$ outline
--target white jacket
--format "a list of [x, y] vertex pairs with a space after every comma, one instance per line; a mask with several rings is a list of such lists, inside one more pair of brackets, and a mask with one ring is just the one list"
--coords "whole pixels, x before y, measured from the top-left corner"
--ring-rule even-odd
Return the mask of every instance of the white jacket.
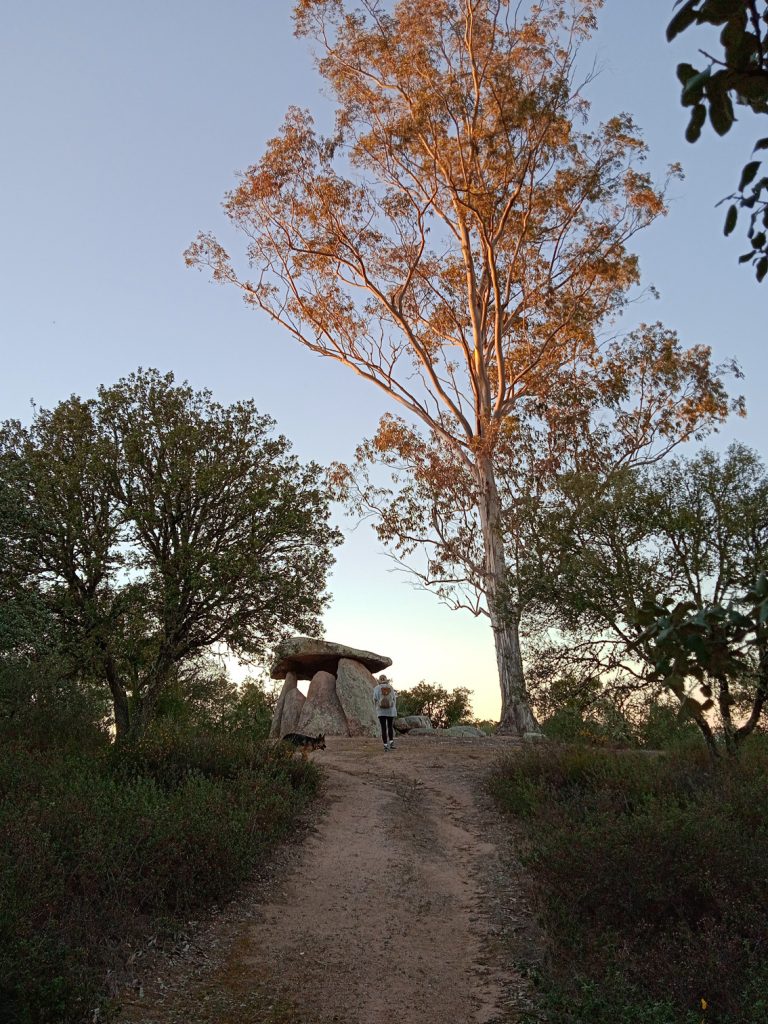
[[[396, 707], [397, 693], [391, 683], [378, 683], [373, 691], [373, 699], [377, 715], [381, 717], [397, 717], [397, 711]], [[380, 702], [382, 695], [382, 690], [388, 688], [390, 692], [391, 707], [387, 708], [380, 707]]]

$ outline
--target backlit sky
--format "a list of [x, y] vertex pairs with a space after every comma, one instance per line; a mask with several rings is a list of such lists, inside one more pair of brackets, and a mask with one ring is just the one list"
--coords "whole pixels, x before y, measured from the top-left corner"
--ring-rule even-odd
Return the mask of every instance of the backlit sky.
[[[0, 418], [30, 419], [30, 399], [47, 408], [72, 393], [87, 396], [140, 366], [169, 370], [226, 403], [248, 397], [276, 419], [302, 459], [349, 460], [359, 439], [372, 433], [387, 399], [343, 368], [310, 354], [227, 291], [184, 266], [182, 252], [201, 228], [227, 237], [220, 201], [239, 171], [257, 160], [291, 104], [329, 111], [304, 43], [292, 37], [289, 0], [67, 0], [21, 0], [5, 5], [0, 28]], [[731, 423], [711, 443], [719, 447], [736, 438], [765, 452], [765, 317], [768, 283], [757, 285], [750, 269], [735, 265], [745, 247], [740, 227], [727, 241], [722, 235], [723, 210], [714, 203], [733, 189], [754, 142], [768, 127], [749, 115], [722, 141], [708, 127], [695, 147], [683, 141], [686, 113], [679, 107], [675, 64], [715, 44], [707, 32], [668, 45], [663, 37], [673, 0], [608, 0], [591, 51], [602, 71], [588, 91], [596, 118], [627, 110], [635, 116], [651, 148], [650, 168], [660, 174], [671, 161], [682, 161], [687, 180], [674, 186], [669, 216], [637, 239], [645, 283], [657, 286], [662, 298], [636, 304], [624, 318], [628, 329], [639, 320], [662, 320], [688, 343], [710, 343], [718, 360], [736, 356], [744, 369], [749, 418]], [[480, 717], [497, 717], [499, 698], [492, 638], [484, 621], [442, 608], [433, 596], [413, 590], [391, 567], [368, 525], [348, 528], [331, 582], [333, 602], [325, 618], [327, 638], [389, 654], [396, 686], [404, 689], [423, 679], [473, 689], [475, 710]]]

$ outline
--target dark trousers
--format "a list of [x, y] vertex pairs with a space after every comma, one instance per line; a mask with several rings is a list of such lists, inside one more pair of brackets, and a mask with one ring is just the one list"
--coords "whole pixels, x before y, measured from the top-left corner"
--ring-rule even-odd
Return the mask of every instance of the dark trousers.
[[385, 744], [390, 741], [394, 741], [394, 730], [393, 726], [394, 718], [391, 716], [378, 715], [381, 731], [382, 739]]

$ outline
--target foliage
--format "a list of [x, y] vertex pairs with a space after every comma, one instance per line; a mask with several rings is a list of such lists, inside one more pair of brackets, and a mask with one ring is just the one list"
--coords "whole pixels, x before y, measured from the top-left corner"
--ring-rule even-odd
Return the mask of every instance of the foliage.
[[[549, 691], [556, 680], [567, 680], [572, 698], [580, 694], [585, 707], [606, 693], [629, 720], [641, 719], [646, 708], [668, 684], [652, 646], [640, 639], [650, 619], [641, 622], [643, 602], [667, 598], [660, 615], [674, 602], [684, 602], [693, 616], [713, 606], [736, 602], [768, 566], [768, 477], [758, 454], [740, 445], [732, 445], [723, 456], [704, 450], [692, 458], [670, 459], [658, 466], [610, 473], [573, 473], [562, 478], [545, 511], [537, 517], [536, 559], [531, 565], [532, 621], [539, 632], [530, 640], [536, 663], [531, 675], [533, 694], [546, 715]], [[752, 643], [741, 662], [744, 671], [729, 686], [729, 697], [738, 697], [738, 714], [760, 711], [763, 665], [760, 645]], [[700, 680], [691, 672], [685, 685], [669, 687], [683, 712], [694, 710]], [[705, 718], [696, 719], [710, 742]]]
[[[72, 397], [51, 410], [37, 410], [28, 429], [13, 421], [1, 425], [0, 437], [0, 587], [16, 600], [16, 621], [27, 622], [25, 607], [55, 626], [62, 675], [110, 688], [118, 736], [147, 727], [162, 696], [203, 653], [225, 646], [241, 656], [260, 656], [287, 632], [319, 629], [318, 615], [328, 597], [322, 591], [339, 533], [328, 525], [329, 511], [318, 465], [300, 465], [285, 437], [273, 435], [274, 421], [258, 413], [250, 401], [221, 407], [209, 393], [174, 383], [173, 375], [141, 370], [87, 401]], [[14, 655], [21, 656], [29, 644], [17, 627]]]
[[220, 664], [212, 660], [201, 659], [185, 668], [162, 694], [156, 709], [156, 720], [169, 722], [174, 726], [182, 726], [198, 730], [222, 730], [230, 734], [246, 735], [254, 739], [268, 738], [275, 697], [274, 691], [268, 691], [262, 680], [247, 679], [241, 684], [234, 683]]
[[763, 865], [768, 852], [766, 771], [768, 767], [768, 748], [763, 737], [752, 737], [743, 760], [713, 768], [699, 755], [652, 756], [633, 752], [610, 753], [577, 746], [522, 750], [496, 766], [488, 784], [503, 809], [525, 822], [523, 857], [536, 882], [549, 946], [540, 981], [543, 998], [552, 1018], [567, 1024], [698, 1024], [703, 1017], [714, 1024], [757, 1024], [766, 1012], [764, 987], [768, 974], [764, 940], [768, 929], [768, 890]]
[[471, 691], [464, 687], [458, 687], [449, 692], [446, 688], [438, 684], [422, 681], [411, 689], [398, 692], [398, 714], [402, 717], [410, 715], [423, 715], [428, 717], [434, 728], [446, 728], [461, 724], [470, 724], [472, 720]]
[[[294, 6], [297, 33], [316, 41], [319, 70], [337, 107], [336, 131], [324, 138], [307, 111], [290, 109], [279, 133], [224, 201], [227, 216], [246, 239], [251, 281], [213, 235], [201, 234], [186, 252], [189, 264], [210, 269], [216, 281], [229, 283], [311, 351], [340, 362], [399, 402], [408, 420], [385, 417], [371, 446], [379, 457], [398, 465], [402, 480], [412, 480], [384, 527], [404, 547], [427, 547], [429, 563], [424, 582], [449, 590], [481, 586], [473, 610], [490, 618], [497, 650], [504, 728], [517, 732], [536, 730], [525, 689], [511, 551], [501, 528], [499, 449], [517, 422], [558, 409], [558, 426], [568, 418], [557, 397], [566, 390], [579, 411], [598, 390], [622, 391], [620, 368], [631, 364], [621, 346], [604, 358], [598, 342], [599, 326], [623, 307], [639, 277], [637, 258], [626, 247], [631, 237], [665, 212], [663, 192], [642, 168], [646, 149], [629, 115], [619, 115], [590, 130], [583, 127], [588, 110], [577, 62], [579, 47], [593, 31], [599, 0], [544, 0], [528, 9], [499, 0], [458, 5], [452, 0], [401, 0], [390, 6], [371, 0], [301, 0]], [[690, 400], [667, 405], [681, 410], [685, 434], [722, 420], [729, 404], [704, 347], [684, 353], [675, 341], [654, 365], [678, 374]], [[449, 514], [450, 535], [441, 534], [443, 510], [458, 509], [458, 525]]]
[[[719, 58], [700, 50], [709, 63], [702, 71], [688, 63], [678, 64], [677, 75], [683, 87], [681, 103], [692, 108], [686, 138], [691, 143], [699, 138], [708, 113], [713, 129], [722, 136], [728, 133], [736, 119], [734, 103], [749, 108], [754, 114], [768, 114], [768, 2], [764, 0], [677, 0], [676, 6], [680, 7], [667, 28], [667, 36], [670, 41], [692, 25], [722, 26], [719, 39], [722, 50]], [[740, 257], [740, 262], [751, 261], [755, 267], [757, 280], [761, 282], [768, 272], [768, 174], [761, 174], [761, 159], [753, 159], [743, 167], [737, 193], [732, 195], [725, 222], [725, 235], [731, 234], [737, 224], [739, 209], [748, 211], [748, 235], [751, 249]], [[753, 154], [768, 149], [768, 138], [762, 138], [755, 145]]]
[[137, 746], [125, 745], [103, 757], [35, 751], [17, 743], [0, 745], [0, 1011], [2, 1019], [24, 1024], [74, 1024], [93, 1018], [93, 1009], [104, 996], [107, 977], [117, 978], [130, 950], [159, 930], [179, 928], [190, 915], [225, 897], [265, 859], [276, 842], [284, 836], [317, 783], [317, 770], [308, 762], [242, 738], [154, 726]]
[[[647, 647], [657, 675], [679, 699], [684, 713], [695, 719], [708, 741], [712, 754], [718, 754], [714, 738], [706, 720], [706, 713], [717, 704], [725, 745], [730, 754], [736, 753], [739, 744], [754, 731], [761, 717], [768, 693], [768, 577], [762, 573], [753, 588], [735, 601], [698, 607], [692, 602], [679, 602], [671, 609], [671, 602], [645, 601], [637, 616], [637, 621], [646, 627], [639, 641]], [[700, 698], [688, 692], [687, 686], [691, 679], [697, 682]], [[741, 711], [746, 715], [740, 726], [734, 722], [734, 712]]]
[[38, 661], [31, 664], [21, 660], [0, 659], [0, 744], [22, 742], [38, 750], [94, 752], [102, 751], [108, 743], [107, 723], [109, 708], [105, 693], [100, 687], [83, 685], [76, 680], [62, 677], [57, 670], [59, 666], [52, 660]]

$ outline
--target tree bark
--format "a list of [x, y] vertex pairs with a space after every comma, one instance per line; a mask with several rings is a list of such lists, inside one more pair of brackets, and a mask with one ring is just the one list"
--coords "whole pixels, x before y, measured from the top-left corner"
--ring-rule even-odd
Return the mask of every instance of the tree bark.
[[484, 550], [485, 591], [494, 639], [502, 703], [499, 733], [518, 736], [540, 732], [531, 708], [525, 682], [519, 635], [520, 609], [513, 596], [504, 550], [501, 517], [501, 506], [492, 463], [489, 458], [480, 458], [476, 465], [478, 489], [478, 505]]
[[111, 657], [106, 658], [105, 671], [113, 702], [116, 733], [116, 742], [122, 742], [127, 738], [130, 732], [130, 715], [127, 691], [120, 680]]

